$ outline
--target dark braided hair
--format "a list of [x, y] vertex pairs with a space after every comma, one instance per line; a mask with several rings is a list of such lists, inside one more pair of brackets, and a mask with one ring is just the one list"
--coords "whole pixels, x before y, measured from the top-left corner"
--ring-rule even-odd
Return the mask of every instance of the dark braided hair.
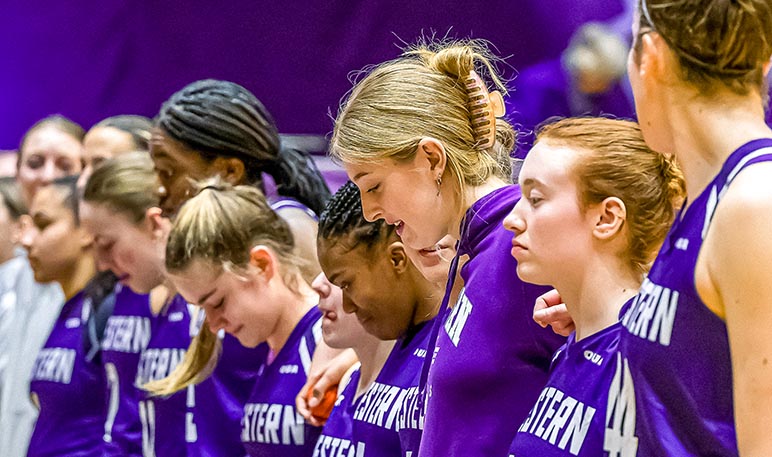
[[339, 240], [350, 234], [354, 239], [348, 240], [351, 244], [349, 250], [361, 245], [365, 246], [368, 250], [384, 240], [389, 239], [395, 231], [393, 226], [387, 224], [384, 220], [380, 219], [374, 222], [369, 222], [364, 218], [359, 189], [351, 181], [347, 181], [331, 198], [320, 216], [318, 230], [318, 239], [328, 242]]
[[263, 189], [262, 172], [267, 173], [273, 177], [280, 195], [295, 198], [319, 215], [330, 196], [330, 191], [316, 166], [307, 153], [296, 149], [282, 148], [275, 123], [266, 108], [253, 94], [243, 87], [232, 82], [209, 79], [192, 83], [176, 93], [164, 103], [155, 122], [166, 134], [200, 154], [204, 160], [212, 161], [218, 157], [237, 158], [244, 163], [248, 183]]

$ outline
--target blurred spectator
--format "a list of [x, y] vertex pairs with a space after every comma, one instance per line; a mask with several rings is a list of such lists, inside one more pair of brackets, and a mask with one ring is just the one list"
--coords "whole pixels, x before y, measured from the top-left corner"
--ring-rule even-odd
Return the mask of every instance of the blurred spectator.
[[507, 99], [508, 113], [520, 132], [517, 156], [522, 158], [533, 143], [533, 131], [540, 123], [553, 116], [570, 117], [568, 116], [609, 114], [619, 117], [634, 118], [634, 107], [625, 90], [628, 46], [611, 30], [599, 23], [586, 23], [574, 34], [569, 45], [560, 58], [543, 62], [523, 70], [514, 82], [515, 89]]
[[17, 157], [16, 151], [0, 151], [0, 177], [13, 177], [16, 175]]

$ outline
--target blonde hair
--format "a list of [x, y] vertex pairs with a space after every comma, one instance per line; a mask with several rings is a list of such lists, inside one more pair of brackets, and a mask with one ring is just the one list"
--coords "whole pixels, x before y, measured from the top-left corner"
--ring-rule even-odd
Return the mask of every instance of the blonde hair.
[[157, 181], [152, 162], [147, 152], [133, 152], [113, 158], [96, 168], [88, 180], [83, 191], [83, 201], [91, 203], [105, 205], [113, 212], [125, 214], [135, 223], [142, 221], [145, 217], [147, 209], [159, 205], [159, 197], [157, 193]]
[[488, 77], [504, 94], [506, 90], [494, 67], [495, 58], [484, 41], [463, 40], [446, 42], [422, 42], [404, 52], [400, 58], [380, 64], [369, 70], [367, 76], [357, 83], [341, 106], [335, 123], [330, 150], [335, 158], [348, 163], [366, 163], [378, 160], [408, 161], [412, 159], [422, 138], [431, 137], [441, 141], [447, 155], [448, 169], [457, 183], [461, 196], [465, 187], [479, 185], [495, 175], [503, 175], [500, 162], [502, 154], [508, 157], [514, 146], [515, 136], [512, 126], [501, 118], [496, 121], [496, 141], [493, 147], [482, 151], [478, 150], [480, 139], [476, 137], [470, 121], [469, 98], [464, 82], [472, 70]]
[[647, 272], [674, 219], [676, 211], [683, 201], [685, 194], [684, 176], [673, 158], [651, 150], [644, 141], [638, 125], [634, 122], [614, 119], [588, 117], [584, 118], [568, 118], [543, 126], [537, 134], [536, 142], [543, 142], [580, 148], [581, 152], [574, 163], [572, 173], [578, 184], [581, 202], [584, 208], [613, 196], [621, 199], [625, 203], [628, 246], [625, 256], [632, 270], [641, 275]]
[[[169, 272], [180, 272], [189, 267], [193, 261], [200, 260], [230, 271], [246, 271], [250, 258], [250, 249], [257, 245], [268, 246], [280, 261], [279, 271], [285, 283], [290, 290], [297, 292], [301, 263], [295, 251], [294, 239], [287, 223], [273, 211], [260, 190], [252, 186], [231, 186], [217, 177], [198, 183], [198, 193], [182, 206], [175, 219], [167, 241], [165, 266]], [[157, 395], [168, 395], [205, 380], [216, 366], [221, 346], [218, 338], [204, 322], [191, 344], [184, 358], [167, 378], [149, 383], [143, 387]]]

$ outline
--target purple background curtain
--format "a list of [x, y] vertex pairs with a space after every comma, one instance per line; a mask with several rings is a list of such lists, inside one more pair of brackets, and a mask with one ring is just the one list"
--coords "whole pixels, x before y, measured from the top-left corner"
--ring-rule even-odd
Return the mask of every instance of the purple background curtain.
[[[167, 97], [190, 81], [209, 77], [227, 79], [243, 84], [257, 95], [274, 115], [281, 132], [327, 134], [331, 129], [330, 113], [334, 114], [341, 98], [351, 86], [348, 73], [398, 55], [401, 40], [412, 44], [420, 34], [436, 34], [489, 39], [516, 69], [559, 54], [578, 25], [588, 20], [607, 20], [622, 13], [621, 0], [591, 0], [387, 1], [368, 1], [156, 0], [116, 0], [20, 1], [0, 0], [0, 149], [14, 149], [24, 131], [39, 118], [60, 112], [87, 127], [107, 116], [132, 113], [153, 116]], [[515, 72], [509, 68], [506, 76], [513, 77]]]

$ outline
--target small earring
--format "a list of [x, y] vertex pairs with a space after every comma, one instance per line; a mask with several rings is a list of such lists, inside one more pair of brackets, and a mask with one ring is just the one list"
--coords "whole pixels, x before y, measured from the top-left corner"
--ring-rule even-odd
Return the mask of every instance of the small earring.
[[437, 192], [437, 196], [439, 196], [441, 191], [442, 178], [441, 176], [437, 178], [436, 181], [438, 189]]

